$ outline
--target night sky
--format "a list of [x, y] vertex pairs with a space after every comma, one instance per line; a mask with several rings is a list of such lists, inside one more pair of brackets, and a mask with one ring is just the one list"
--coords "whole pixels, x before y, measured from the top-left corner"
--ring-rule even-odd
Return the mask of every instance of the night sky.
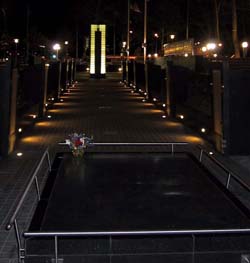
[[[112, 42], [112, 35], [115, 27], [117, 41], [126, 40], [127, 20], [127, 0], [67, 0], [69, 1], [49, 0], [38, 1], [32, 0], [2, 0], [1, 8], [4, 7], [6, 11], [8, 34], [12, 37], [19, 37], [20, 39], [25, 38], [27, 5], [30, 7], [30, 24], [31, 32], [37, 32], [42, 34], [51, 40], [74, 39], [77, 26], [79, 30], [80, 39], [88, 35], [89, 25], [92, 23], [104, 23], [108, 25], [108, 42]], [[153, 32], [161, 32], [164, 28], [165, 40], [168, 34], [175, 33], [178, 41], [185, 39], [186, 25], [186, 4], [187, 0], [150, 0], [148, 4], [148, 35], [149, 41], [153, 42]], [[191, 37], [198, 41], [215, 37], [215, 25], [213, 0], [190, 0], [190, 26], [189, 31]], [[247, 38], [250, 33], [250, 0], [237, 0], [238, 12], [239, 34], [240, 39]], [[141, 45], [143, 37], [143, 6], [144, 0], [129, 0], [133, 3], [136, 2], [142, 13], [131, 12], [131, 27], [135, 33], [131, 37], [132, 43], [135, 47]], [[223, 0], [220, 11], [220, 19], [221, 39], [225, 42], [232, 42], [231, 37], [231, 1]], [[3, 16], [1, 12], [1, 32], [3, 28]]]

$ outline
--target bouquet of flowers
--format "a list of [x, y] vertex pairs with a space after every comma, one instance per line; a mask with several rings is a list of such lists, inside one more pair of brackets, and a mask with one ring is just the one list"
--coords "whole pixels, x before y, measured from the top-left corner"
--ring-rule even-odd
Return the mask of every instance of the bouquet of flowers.
[[69, 145], [70, 149], [72, 150], [73, 156], [78, 157], [82, 157], [86, 148], [92, 143], [93, 139], [92, 137], [90, 138], [86, 136], [82, 133], [78, 134], [79, 133], [74, 133], [69, 135], [69, 139], [66, 139], [66, 144]]

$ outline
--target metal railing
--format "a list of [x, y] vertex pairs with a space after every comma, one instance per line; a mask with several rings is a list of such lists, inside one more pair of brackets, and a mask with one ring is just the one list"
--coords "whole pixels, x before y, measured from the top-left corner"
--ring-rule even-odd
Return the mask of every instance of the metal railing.
[[[117, 236], [135, 236], [162, 235], [190, 235], [194, 240], [196, 235], [207, 235], [212, 234], [216, 235], [225, 234], [237, 234], [250, 233], [250, 228], [240, 228], [238, 229], [207, 229], [199, 230], [201, 229], [183, 230], [169, 230], [165, 231], [160, 230], [152, 231], [116, 231], [98, 232], [94, 231], [88, 232], [78, 232], [80, 231], [72, 232], [24, 232], [23, 235], [25, 238], [32, 237], [53, 237], [54, 241], [54, 262], [59, 263], [58, 252], [58, 242], [59, 238], [68, 237], [85, 237], [104, 236], [108, 237]], [[38, 186], [37, 177], [38, 170], [39, 170], [45, 157], [48, 156], [49, 167], [51, 167], [48, 151], [46, 151], [43, 156], [26, 189], [20, 200], [16, 209], [7, 226], [9, 230], [14, 223], [15, 226], [19, 252], [19, 259], [21, 262], [24, 258], [22, 254], [24, 250], [21, 247], [20, 237], [17, 225], [16, 216], [31, 185], [35, 180], [36, 187]], [[205, 165], [203, 162], [204, 154], [211, 160], [220, 168], [224, 170], [228, 175], [227, 180], [226, 187], [229, 188], [231, 178], [233, 178], [239, 183], [247, 190], [250, 191], [250, 186], [247, 184], [239, 177], [227, 168], [220, 162], [199, 146], [194, 148], [199, 150], [198, 156], [196, 156], [199, 161]], [[171, 146], [170, 154], [174, 154], [177, 146], [185, 146], [190, 144], [186, 142], [170, 142], [168, 143], [90, 143], [89, 146]], [[39, 187], [37, 188], [38, 200], [40, 197]], [[65, 143], [58, 143], [61, 145], [68, 145]]]
[[226, 187], [228, 189], [229, 189], [230, 183], [232, 178], [238, 183], [246, 190], [249, 192], [250, 192], [250, 186], [242, 180], [242, 179], [229, 169], [225, 167], [222, 163], [207, 152], [199, 146], [197, 147], [200, 149], [199, 158], [200, 163], [204, 162], [203, 161], [203, 156], [205, 155], [211, 160], [220, 168], [227, 174]]
[[250, 228], [244, 229], [218, 229], [196, 230], [179, 230], [157, 231], [116, 231], [98, 232], [92, 231], [94, 232], [25, 232], [24, 237], [54, 237], [54, 259], [51, 259], [56, 263], [61, 262], [59, 258], [58, 251], [58, 243], [59, 237], [109, 237], [120, 236], [118, 237], [125, 236], [152, 236], [150, 235], [159, 236], [163, 236], [190, 235], [193, 240], [193, 246], [192, 251], [194, 257], [195, 251], [195, 235], [205, 235], [214, 234], [212, 235], [221, 234], [243, 234], [250, 233]]
[[40, 191], [38, 181], [38, 173], [46, 157], [48, 163], [49, 171], [51, 171], [51, 163], [48, 149], [46, 149], [41, 158], [33, 174], [29, 180], [27, 185], [22, 195], [21, 196], [19, 201], [15, 208], [15, 209], [8, 221], [7, 225], [6, 226], [6, 230], [10, 230], [13, 226], [14, 225], [17, 242], [18, 252], [19, 261], [22, 261], [24, 258], [24, 250], [22, 247], [20, 234], [17, 220], [17, 216], [27, 196], [33, 183], [35, 182], [36, 192], [37, 192], [38, 202], [40, 199]]

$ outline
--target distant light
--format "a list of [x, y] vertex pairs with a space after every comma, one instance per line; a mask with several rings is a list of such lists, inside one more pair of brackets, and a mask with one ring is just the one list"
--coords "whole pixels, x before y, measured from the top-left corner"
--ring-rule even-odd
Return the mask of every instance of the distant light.
[[23, 153], [22, 152], [18, 152], [17, 155], [19, 157], [23, 156]]
[[60, 102], [63, 102], [65, 100], [61, 99], [60, 98]]
[[132, 89], [131, 93], [135, 93], [134, 92]]
[[125, 48], [126, 46], [126, 42], [124, 40], [122, 43], [122, 47]]
[[218, 46], [221, 47], [224, 45], [221, 43], [219, 43]]
[[206, 132], [206, 129], [205, 128], [201, 128], [201, 132], [204, 133]]
[[166, 107], [166, 104], [161, 105], [164, 107]]
[[54, 101], [55, 100], [52, 96], [51, 100]]
[[248, 42], [244, 41], [246, 42], [242, 42], [241, 46], [242, 44], [242, 48], [247, 48], [248, 46]]
[[213, 57], [215, 57], [215, 58], [219, 56], [215, 53], [214, 55], [213, 53]]
[[209, 155], [213, 155], [214, 153], [210, 151], [209, 154]]
[[131, 30], [128, 32], [131, 34], [133, 34], [133, 31]]
[[180, 117], [179, 115], [180, 119], [184, 119], [184, 115], [180, 115]]
[[45, 106], [48, 107], [48, 103], [46, 103]]
[[148, 58], [151, 58], [153, 56], [150, 54], [148, 54]]
[[207, 50], [214, 50], [216, 48], [216, 44], [214, 43], [209, 43], [205, 46], [207, 46]]
[[147, 94], [145, 91], [144, 95], [146, 96]]
[[57, 57], [54, 53], [52, 56], [53, 60], [54, 59]]
[[10, 59], [7, 58], [4, 60], [8, 61]]
[[153, 101], [156, 102], [158, 100], [155, 98], [153, 98]]
[[157, 52], [156, 54], [155, 52], [154, 57], [157, 58], [158, 56]]
[[49, 118], [49, 119], [53, 117], [50, 115], [48, 115], [47, 118]]
[[144, 100], [143, 98], [142, 102], [146, 102], [145, 98]]
[[[48, 63], [46, 63], [45, 66], [48, 67], [51, 65]], [[53, 54], [53, 56], [54, 56], [54, 55]], [[55, 54], [55, 56], [56, 56], [56, 55]]]
[[64, 44], [67, 45], [70, 43], [67, 41], [65, 41]]
[[141, 88], [140, 90], [139, 88], [139, 92], [142, 92]]
[[19, 43], [19, 39], [17, 38], [15, 38], [14, 41], [14, 43], [18, 44]]
[[154, 37], [158, 38], [159, 36], [157, 32], [156, 34], [155, 32]]
[[119, 66], [118, 71], [121, 72], [122, 70], [121, 66], [120, 68]]
[[89, 66], [88, 68], [87, 66], [86, 71], [89, 72], [90, 70]]
[[188, 53], [184, 53], [186, 54], [183, 56], [188, 57]]
[[173, 39], [171, 40], [175, 39], [175, 35], [173, 34], [171, 34], [170, 37], [170, 39]]
[[166, 117], [166, 115], [164, 115], [161, 117], [165, 119]]
[[32, 115], [32, 118], [35, 119], [37, 118], [37, 115]]
[[201, 51], [202, 49], [202, 52], [206, 52], [207, 51], [207, 47], [203, 46], [205, 47], [202, 47]]
[[53, 50], [60, 50], [61, 48], [60, 44], [57, 43], [53, 45]]
[[22, 132], [22, 128], [19, 128], [18, 131], [20, 134]]

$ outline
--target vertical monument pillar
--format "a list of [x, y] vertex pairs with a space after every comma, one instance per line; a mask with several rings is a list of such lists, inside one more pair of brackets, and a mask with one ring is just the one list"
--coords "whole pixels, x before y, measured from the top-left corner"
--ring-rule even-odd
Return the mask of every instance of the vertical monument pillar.
[[91, 36], [90, 57], [90, 76], [94, 78], [105, 78], [106, 72], [106, 25], [91, 25]]

